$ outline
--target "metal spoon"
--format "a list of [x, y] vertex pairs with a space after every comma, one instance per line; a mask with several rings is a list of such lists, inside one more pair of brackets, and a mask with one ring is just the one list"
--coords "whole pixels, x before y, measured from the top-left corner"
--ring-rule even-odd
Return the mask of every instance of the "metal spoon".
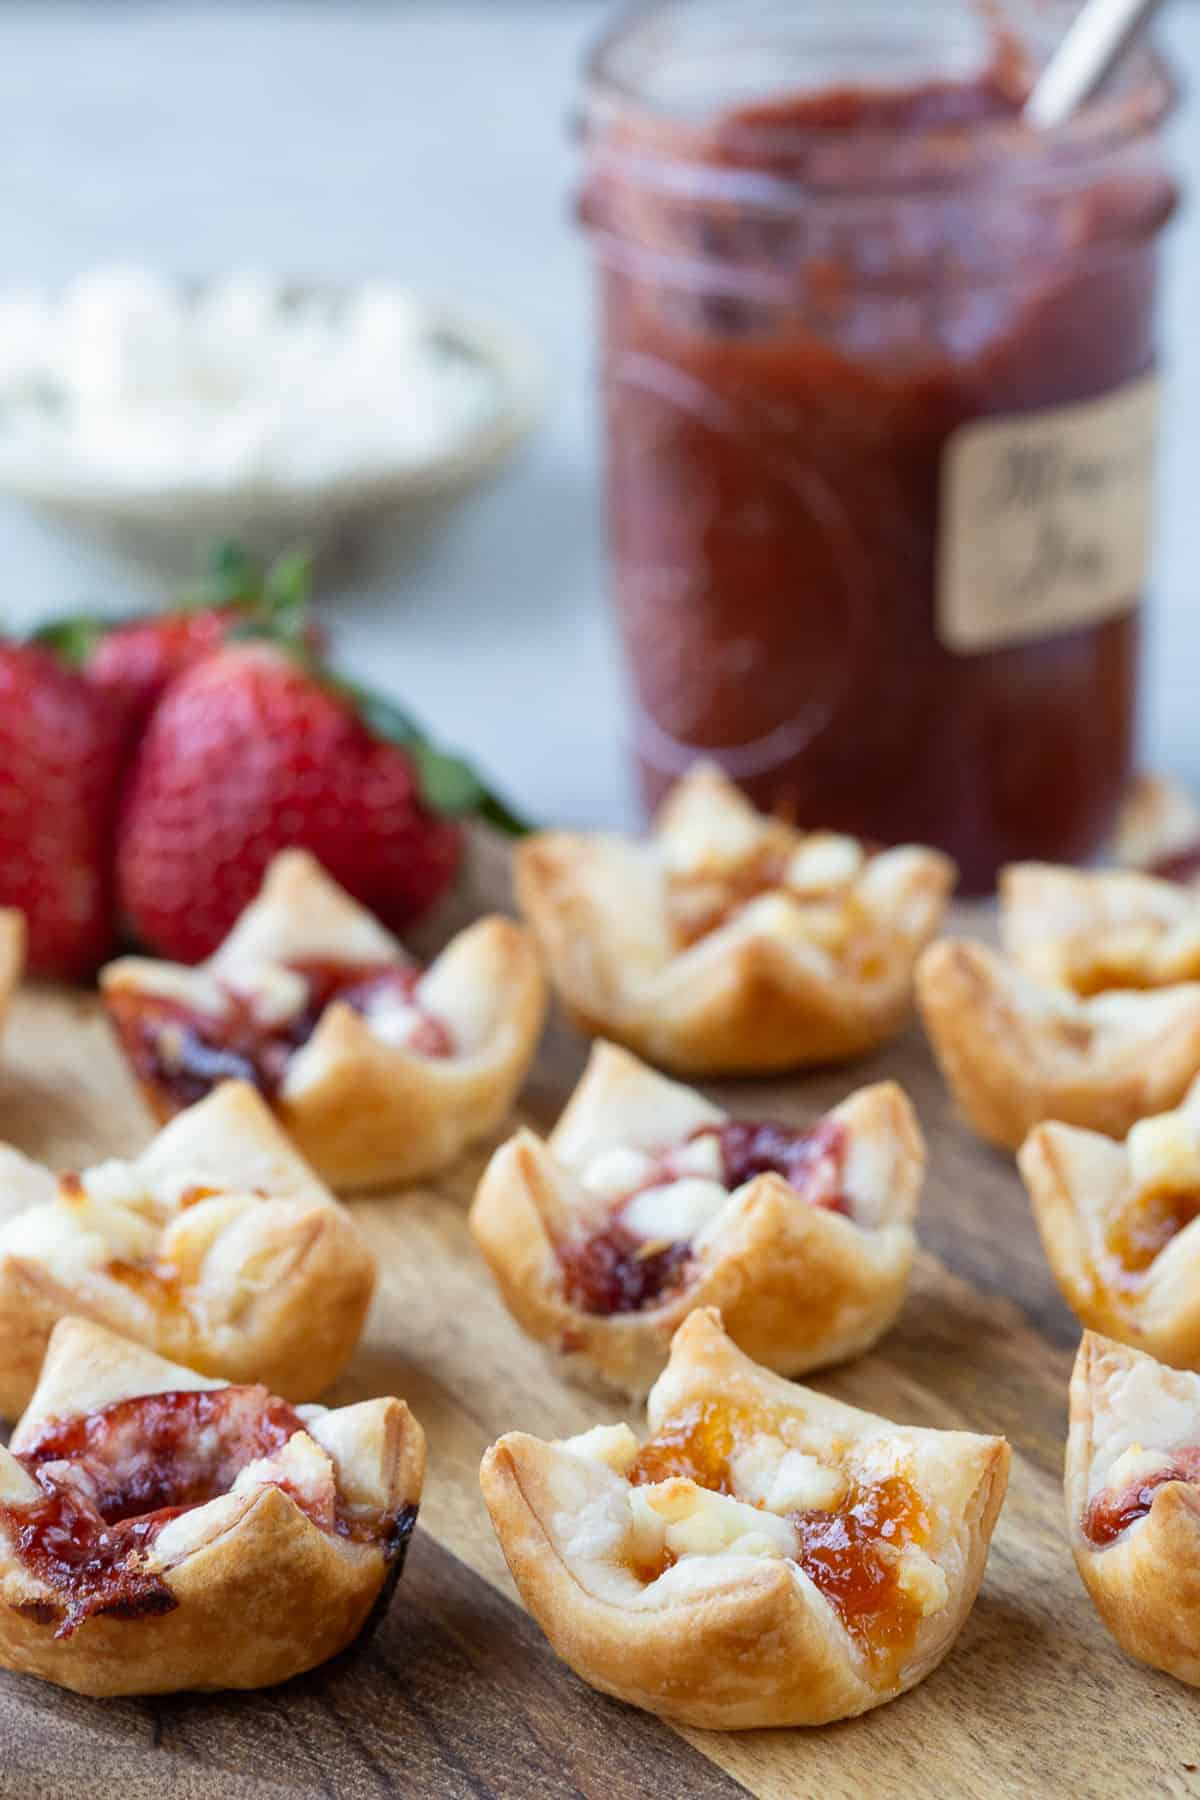
[[1155, 10], [1159, 0], [1087, 0], [1043, 72], [1024, 107], [1023, 119], [1041, 129], [1051, 129], [1064, 123], [1095, 92]]

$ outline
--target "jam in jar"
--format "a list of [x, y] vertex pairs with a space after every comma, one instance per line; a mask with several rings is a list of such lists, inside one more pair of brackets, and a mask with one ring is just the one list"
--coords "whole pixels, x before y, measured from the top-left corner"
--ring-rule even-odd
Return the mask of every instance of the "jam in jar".
[[1024, 126], [1019, 112], [1075, 4], [1006, 7], [1005, 36], [968, 0], [811, 0], [656, 0], [601, 42], [587, 69], [582, 210], [597, 262], [613, 581], [632, 685], [635, 747], [645, 796], [652, 802], [700, 755], [717, 761], [765, 808], [876, 840], [931, 842], [956, 856], [968, 889], [983, 891], [1008, 859], [1083, 859], [1106, 839], [1130, 768], [1152, 440], [1153, 313], [1158, 239], [1176, 199], [1158, 145], [1171, 82], [1149, 49], [1135, 49], [1103, 95], [1055, 132]]

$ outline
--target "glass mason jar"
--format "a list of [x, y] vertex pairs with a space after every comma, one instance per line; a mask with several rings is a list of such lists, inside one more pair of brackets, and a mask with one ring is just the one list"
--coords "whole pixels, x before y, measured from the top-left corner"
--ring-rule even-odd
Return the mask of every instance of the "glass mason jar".
[[661, 0], [634, 13], [595, 49], [586, 74], [582, 211], [598, 269], [612, 576], [633, 691], [635, 751], [649, 802], [700, 755], [717, 760], [762, 806], [882, 841], [919, 840], [947, 848], [977, 892], [1013, 857], [1085, 858], [1103, 842], [1130, 769], [1153, 440], [1154, 301], [1160, 230], [1176, 203], [1159, 137], [1173, 95], [1168, 75], [1150, 50], [1132, 52], [1111, 89], [1064, 128], [1042, 133], [1021, 125], [1020, 106], [1076, 4], [1033, 5], [1000, 35], [967, 0]]

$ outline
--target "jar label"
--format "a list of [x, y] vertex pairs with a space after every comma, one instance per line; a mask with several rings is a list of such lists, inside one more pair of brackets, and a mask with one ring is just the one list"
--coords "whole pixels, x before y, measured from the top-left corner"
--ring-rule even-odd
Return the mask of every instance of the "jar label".
[[1157, 390], [1157, 378], [1151, 375], [1098, 398], [1028, 414], [985, 418], [960, 427], [947, 442], [941, 469], [936, 625], [943, 645], [954, 652], [968, 654], [1053, 635], [1112, 617], [1137, 605], [1145, 582], [1149, 552]]

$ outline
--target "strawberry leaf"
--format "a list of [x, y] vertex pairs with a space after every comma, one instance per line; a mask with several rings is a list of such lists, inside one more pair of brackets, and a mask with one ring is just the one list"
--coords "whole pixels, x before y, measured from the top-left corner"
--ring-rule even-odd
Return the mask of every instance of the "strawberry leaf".
[[301, 640], [306, 622], [305, 614], [313, 586], [313, 565], [311, 555], [301, 548], [284, 553], [265, 568], [235, 540], [219, 540], [210, 547], [199, 582], [184, 595], [181, 606], [187, 610], [215, 607], [243, 608], [250, 619], [263, 625], [265, 633], [282, 640]]
[[313, 559], [306, 550], [297, 549], [279, 557], [269, 566], [261, 582], [261, 606], [278, 636], [298, 642], [304, 639], [308, 624], [307, 612], [313, 589]]
[[76, 614], [42, 625], [31, 633], [30, 641], [51, 650], [72, 668], [83, 668], [112, 623], [94, 615]]
[[307, 609], [313, 586], [313, 564], [309, 552], [299, 549], [283, 554], [265, 569], [235, 540], [218, 540], [207, 553], [199, 582], [158, 609], [143, 613], [108, 615], [78, 613], [45, 623], [30, 634], [30, 641], [47, 647], [72, 667], [84, 668], [106, 634], [124, 627], [216, 607], [241, 616], [241, 623], [229, 635], [268, 637], [277, 642], [312, 648], [321, 643], [321, 632], [307, 620]]
[[236, 604], [259, 592], [263, 584], [262, 572], [252, 555], [234, 539], [222, 539], [213, 542], [203, 557], [201, 576], [196, 588], [188, 593], [184, 603], [190, 607]]
[[477, 816], [509, 835], [522, 835], [532, 829], [531, 824], [488, 788], [468, 762], [431, 744], [411, 716], [393, 700], [337, 676], [327, 681], [357, 712], [364, 725], [374, 737], [403, 749], [412, 761], [423, 800], [435, 811], [450, 817]]
[[506, 835], [513, 836], [526, 835], [534, 829], [533, 823], [517, 812], [499, 795], [489, 790], [484, 789], [479, 803], [476, 808], [476, 815]]
[[477, 813], [487, 793], [478, 778], [466, 763], [457, 758], [439, 751], [426, 743], [418, 741], [408, 745], [408, 752], [416, 769], [423, 799], [435, 810], [447, 816], [463, 816]]

